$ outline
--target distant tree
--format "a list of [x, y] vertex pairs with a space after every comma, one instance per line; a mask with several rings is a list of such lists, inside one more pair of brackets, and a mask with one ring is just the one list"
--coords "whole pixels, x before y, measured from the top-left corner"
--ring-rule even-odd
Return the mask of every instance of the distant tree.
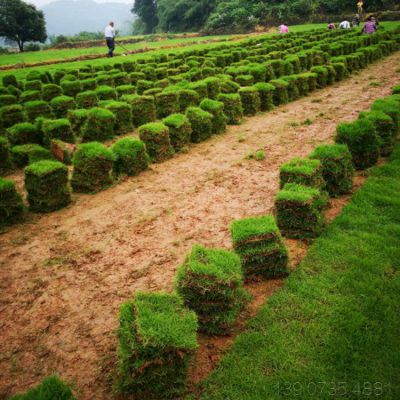
[[158, 23], [157, 12], [157, 4], [155, 0], [135, 0], [135, 2], [131, 12], [135, 14], [140, 18], [144, 25], [144, 33], [146, 34], [153, 33]]
[[16, 42], [21, 52], [24, 50], [24, 43], [31, 41], [44, 42], [47, 38], [44, 15], [42, 11], [37, 10], [35, 6], [24, 2], [21, 0], [0, 0], [0, 36]]

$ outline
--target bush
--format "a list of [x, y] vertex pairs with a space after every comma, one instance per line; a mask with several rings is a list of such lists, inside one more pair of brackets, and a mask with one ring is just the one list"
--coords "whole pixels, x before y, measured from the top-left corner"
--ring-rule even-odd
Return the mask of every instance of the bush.
[[129, 176], [133, 176], [138, 174], [148, 168], [148, 158], [145, 145], [142, 141], [131, 137], [127, 137], [117, 141], [112, 147], [112, 151], [114, 155], [114, 171], [118, 174], [125, 174]]
[[322, 173], [325, 183], [325, 188], [331, 197], [337, 197], [343, 194], [347, 194], [351, 191], [353, 183], [354, 169], [352, 163], [351, 154], [346, 145], [338, 144], [331, 145], [321, 145], [315, 148], [315, 150], [311, 153], [310, 158], [319, 160], [322, 165]]
[[75, 143], [75, 137], [73, 133], [70, 121], [67, 119], [59, 119], [55, 120], [44, 120], [42, 127], [44, 135], [43, 138], [43, 143], [49, 147], [52, 139], [56, 139], [61, 140], [65, 142], [71, 143]]
[[20, 194], [16, 190], [14, 182], [0, 177], [0, 229], [6, 225], [20, 221], [23, 215], [24, 211], [24, 207], [22, 198]]
[[31, 143], [40, 143], [41, 141], [40, 135], [37, 128], [34, 124], [27, 122], [21, 122], [23, 123], [18, 123], [7, 129], [7, 136], [10, 144], [15, 145], [19, 145]]
[[199, 97], [198, 93], [194, 90], [188, 89], [180, 89], [178, 93], [178, 100], [180, 112], [184, 113], [185, 112], [187, 108], [191, 107], [198, 106], [199, 102]]
[[275, 88], [272, 84], [260, 82], [254, 85], [258, 92], [260, 97], [260, 110], [263, 111], [267, 111], [272, 109], [273, 107], [273, 93], [275, 89]]
[[112, 87], [104, 85], [105, 86], [99, 86], [95, 91], [98, 98], [98, 100], [116, 100], [117, 98], [117, 94], [116, 90]]
[[51, 101], [54, 98], [58, 96], [62, 95], [62, 91], [61, 87], [55, 84], [50, 83], [45, 85], [44, 85], [42, 89], [42, 99], [47, 102]]
[[240, 124], [243, 118], [243, 109], [240, 95], [236, 93], [230, 93], [226, 94], [222, 93], [218, 96], [218, 100], [224, 104], [224, 114], [226, 115], [228, 124]]
[[191, 134], [192, 132], [191, 125], [186, 115], [182, 114], [172, 114], [163, 120], [163, 123], [168, 127], [171, 144], [175, 151], [179, 151], [186, 147], [190, 142]]
[[109, 187], [112, 183], [112, 176], [111, 174], [113, 165], [114, 157], [111, 151], [101, 143], [95, 142], [88, 143], [79, 145], [77, 150], [73, 156], [73, 171], [71, 184], [74, 191], [84, 193], [94, 193]]
[[379, 157], [379, 142], [374, 125], [367, 119], [360, 119], [350, 123], [343, 123], [338, 125], [335, 141], [340, 144], [346, 144], [348, 147], [352, 156], [353, 165], [360, 170], [370, 167], [376, 163]]
[[30, 206], [30, 210], [36, 212], [51, 212], [64, 207], [70, 203], [71, 199], [68, 181], [68, 169], [63, 163], [56, 161], [43, 160], [31, 164], [25, 168], [25, 185], [28, 195], [28, 201]]
[[212, 124], [213, 115], [209, 113], [198, 107], [189, 107], [186, 111], [186, 115], [190, 123], [192, 130], [190, 141], [194, 143], [198, 143], [205, 140], [211, 136], [213, 127]]
[[11, 162], [9, 144], [9, 143], [6, 137], [0, 136], [0, 175], [3, 175], [10, 170], [12, 166]]
[[82, 134], [82, 140], [86, 142], [89, 141], [104, 141], [110, 139], [114, 136], [114, 127], [116, 120], [114, 113], [109, 110], [101, 108], [93, 108], [88, 111], [87, 118], [81, 130]]
[[54, 114], [57, 118], [62, 118], [66, 117], [68, 110], [73, 109], [77, 106], [76, 105], [75, 102], [73, 98], [68, 96], [57, 96], [50, 101], [50, 105], [52, 110]]
[[197, 320], [195, 313], [184, 308], [182, 300], [176, 294], [158, 293], [144, 293], [138, 292], [133, 300], [125, 303], [121, 306], [119, 320], [120, 325], [118, 333], [119, 341], [118, 349], [120, 378], [117, 391], [125, 393], [132, 393], [141, 398], [179, 398], [184, 388], [187, 375], [188, 364], [197, 346], [196, 338]]
[[76, 103], [79, 108], [90, 108], [94, 107], [98, 104], [98, 100], [97, 93], [95, 90], [88, 90], [78, 94], [76, 97]]
[[18, 102], [17, 97], [9, 94], [2, 94], [4, 95], [0, 95], [0, 107], [16, 104]]
[[153, 162], [161, 162], [167, 160], [173, 156], [173, 149], [171, 145], [169, 134], [169, 130], [167, 126], [162, 123], [154, 122], [143, 125], [139, 128], [139, 136], [141, 140], [145, 143], [147, 151], [150, 157]]
[[289, 83], [286, 81], [282, 79], [274, 79], [276, 80], [271, 80], [270, 83], [274, 86], [275, 90], [273, 92], [273, 104], [277, 106], [283, 104], [287, 104], [289, 101], [288, 91]]
[[219, 94], [221, 90], [220, 80], [218, 78], [214, 77], [209, 77], [203, 80], [203, 81], [207, 86], [207, 97], [211, 99], [216, 99]]
[[24, 167], [29, 164], [42, 160], [49, 160], [53, 159], [52, 155], [50, 151], [37, 144], [26, 144], [24, 145], [19, 145], [11, 147], [11, 153], [12, 159], [15, 165], [19, 167]]
[[24, 103], [24, 108], [27, 116], [30, 121], [34, 121], [39, 117], [51, 118], [52, 116], [52, 112], [50, 107], [48, 103], [44, 101], [40, 100], [37, 100]]
[[152, 122], [156, 120], [156, 109], [153, 95], [151, 96], [125, 95], [123, 95], [120, 100], [125, 102], [131, 105], [132, 111], [132, 120], [135, 127], [138, 127], [145, 124]]
[[83, 90], [82, 89], [81, 84], [79, 80], [70, 81], [63, 80], [60, 84], [64, 95], [67, 96], [74, 97], [79, 93]]
[[74, 110], [69, 110], [67, 114], [67, 119], [70, 121], [71, 125], [72, 132], [78, 137], [82, 135], [82, 129], [87, 119], [89, 112], [89, 110], [85, 109], [78, 109]]
[[115, 135], [125, 134], [133, 131], [132, 116], [132, 111], [131, 107], [128, 103], [120, 101], [109, 101], [102, 104], [101, 102], [100, 106], [105, 108], [113, 113], [115, 117], [114, 132]]
[[224, 103], [220, 102], [220, 101], [208, 99], [204, 99], [200, 104], [200, 108], [208, 112], [212, 115], [212, 133], [219, 134], [224, 132], [226, 128], [227, 118], [224, 113]]
[[261, 103], [260, 96], [258, 90], [254, 87], [243, 87], [238, 92], [240, 96], [243, 109], [244, 115], [249, 116], [255, 115], [256, 113], [260, 111]]
[[379, 139], [380, 139], [380, 154], [383, 156], [388, 156], [392, 153], [395, 144], [396, 134], [394, 123], [391, 117], [387, 114], [381, 111], [373, 111], [369, 112], [364, 112], [360, 113], [360, 118], [367, 118], [374, 126]]
[[284, 236], [292, 238], [305, 239], [317, 237], [321, 233], [325, 223], [324, 217], [321, 211], [326, 205], [326, 201], [323, 197], [318, 189], [292, 183], [288, 183], [280, 190], [276, 196], [275, 203], [277, 223], [279, 228]]
[[261, 216], [259, 217], [252, 217], [234, 221], [231, 226], [231, 233], [234, 250], [240, 257], [243, 271], [246, 278], [256, 278], [260, 277], [269, 279], [288, 275], [288, 253], [283, 242], [280, 232], [272, 216]]
[[156, 94], [155, 98], [157, 114], [157, 118], [162, 118], [166, 117], [171, 114], [179, 112], [178, 93], [174, 91], [167, 91], [169, 92], [164, 92]]
[[218, 334], [226, 334], [234, 323], [244, 302], [245, 295], [240, 260], [236, 254], [225, 250], [215, 249], [207, 249], [196, 244], [178, 271], [175, 285], [177, 292], [182, 298], [186, 306], [197, 313], [199, 324], [199, 330], [213, 335]]
[[51, 376], [44, 379], [41, 384], [32, 389], [28, 390], [25, 394], [14, 395], [10, 400], [75, 400], [71, 390], [70, 386], [61, 381], [57, 376]]
[[321, 162], [317, 159], [299, 158], [294, 158], [288, 162], [283, 164], [280, 168], [280, 188], [284, 187], [286, 183], [294, 183], [317, 188], [318, 189], [323, 189], [325, 185], [322, 173], [322, 166]]

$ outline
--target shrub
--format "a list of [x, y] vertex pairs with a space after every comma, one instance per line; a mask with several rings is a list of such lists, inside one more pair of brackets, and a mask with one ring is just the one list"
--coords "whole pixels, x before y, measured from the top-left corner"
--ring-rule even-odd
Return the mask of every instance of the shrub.
[[288, 275], [288, 253], [283, 242], [280, 232], [272, 216], [261, 216], [259, 217], [252, 217], [234, 221], [231, 226], [231, 233], [233, 245], [236, 253], [240, 256], [242, 268], [246, 278], [255, 278], [260, 277], [267, 278], [276, 278]]
[[274, 79], [276, 80], [271, 80], [270, 83], [274, 86], [275, 90], [273, 92], [273, 104], [277, 106], [283, 104], [287, 104], [289, 101], [288, 91], [289, 83], [286, 81], [282, 79]]
[[84, 193], [93, 193], [104, 189], [111, 185], [112, 181], [112, 177], [111, 175], [114, 158], [112, 152], [106, 147], [100, 143], [96, 142], [87, 143], [79, 145], [77, 150], [73, 156], [73, 171], [71, 184], [74, 191]]
[[174, 91], [167, 91], [169, 92], [164, 92], [156, 94], [155, 99], [156, 103], [157, 117], [159, 118], [163, 118], [171, 114], [179, 112], [178, 93]]
[[62, 80], [60, 84], [64, 95], [66, 96], [75, 97], [76, 95], [82, 91], [82, 89], [81, 84], [79, 80], [69, 81]]
[[260, 97], [260, 110], [263, 111], [267, 111], [272, 109], [273, 107], [273, 93], [275, 89], [275, 88], [272, 84], [260, 82], [254, 85], [258, 92]]
[[317, 188], [320, 189], [324, 188], [325, 184], [322, 173], [322, 166], [321, 162], [317, 159], [299, 158], [294, 158], [286, 163], [282, 164], [280, 171], [280, 187], [283, 188], [286, 183], [294, 183]]
[[322, 165], [322, 173], [325, 184], [325, 188], [331, 197], [337, 197], [343, 194], [349, 193], [351, 191], [353, 182], [354, 170], [352, 163], [351, 154], [346, 145], [338, 144], [331, 145], [321, 145], [315, 148], [315, 150], [311, 153], [310, 158], [319, 160]]
[[138, 80], [136, 84], [136, 88], [137, 94], [142, 95], [144, 91], [154, 88], [154, 82], [146, 80], [141, 79], [139, 80]]
[[132, 111], [131, 107], [128, 103], [120, 101], [109, 101], [104, 104], [99, 105], [103, 107], [113, 113], [115, 117], [114, 132], [117, 135], [124, 134], [133, 131], [132, 116]]
[[211, 99], [216, 99], [219, 94], [221, 90], [220, 80], [218, 78], [214, 77], [209, 77], [203, 80], [204, 82], [207, 86], [207, 97]]
[[99, 100], [116, 100], [117, 98], [117, 94], [116, 90], [112, 87], [104, 85], [105, 86], [101, 86], [97, 87], [95, 91]]
[[394, 122], [395, 130], [396, 137], [399, 132], [400, 134], [400, 109], [399, 104], [396, 100], [388, 98], [383, 99], [379, 99], [374, 102], [371, 107], [372, 111], [381, 111], [390, 116]]
[[209, 113], [198, 107], [189, 107], [186, 111], [186, 115], [190, 123], [192, 129], [191, 138], [191, 142], [198, 143], [210, 137], [212, 133], [212, 123], [213, 115]]
[[275, 201], [277, 224], [283, 235], [292, 238], [307, 239], [316, 237], [321, 233], [325, 223], [324, 217], [321, 211], [326, 205], [326, 202], [318, 189], [292, 183], [288, 183], [277, 193]]
[[145, 143], [147, 151], [152, 161], [157, 162], [161, 162], [167, 160], [173, 156], [173, 149], [171, 145], [169, 134], [169, 130], [167, 126], [162, 123], [157, 122], [153, 122], [140, 126], [139, 131], [139, 136], [141, 140]]
[[179, 398], [185, 386], [188, 364], [197, 346], [196, 338], [197, 320], [195, 313], [184, 308], [182, 300], [176, 294], [158, 293], [139, 293], [135, 294], [134, 299], [125, 303], [121, 306], [119, 320], [120, 325], [118, 333], [119, 341], [118, 351], [120, 380], [118, 386], [118, 392], [133, 393], [141, 398]]
[[71, 124], [69, 120], [64, 118], [65, 119], [49, 120], [44, 120], [42, 127], [44, 135], [43, 138], [43, 143], [49, 147], [52, 139], [56, 139], [64, 141], [64, 142], [73, 143], [75, 142], [75, 137], [72, 130]]
[[352, 160], [355, 168], [361, 170], [370, 167], [376, 163], [379, 157], [379, 142], [375, 127], [372, 122], [367, 119], [360, 119], [350, 123], [343, 123], [338, 125], [335, 141], [340, 144], [346, 144], [348, 147], [352, 156]]
[[30, 101], [24, 104], [24, 108], [27, 116], [30, 121], [34, 121], [39, 117], [43, 117], [48, 118], [52, 117], [52, 112], [50, 107], [48, 103], [44, 101], [40, 100], [36, 100], [34, 101]]
[[3, 76], [2, 79], [3, 86], [6, 87], [10, 85], [17, 87], [19, 86], [19, 84], [14, 74], [7, 74]]
[[185, 112], [187, 108], [191, 107], [196, 106], [199, 104], [199, 97], [198, 93], [194, 90], [188, 89], [180, 89], [178, 93], [178, 98], [179, 108], [180, 112], [184, 113]]
[[76, 102], [78, 107], [81, 108], [90, 108], [94, 107], [98, 104], [98, 100], [97, 93], [95, 90], [88, 90], [78, 94], [76, 97]]
[[29, 164], [42, 160], [49, 160], [53, 159], [52, 155], [50, 151], [37, 144], [25, 144], [23, 145], [19, 145], [11, 147], [11, 153], [12, 159], [15, 165], [19, 167], [24, 167]]
[[28, 90], [30, 91], [25, 91], [21, 93], [20, 98], [20, 102], [23, 103], [33, 101], [37, 101], [41, 100], [42, 96], [40, 91], [34, 90]]
[[236, 93], [230, 93], [226, 94], [222, 93], [218, 96], [218, 100], [224, 104], [224, 114], [226, 115], [228, 124], [240, 124], [243, 118], [243, 109], [240, 95]]
[[203, 99], [208, 97], [207, 84], [203, 81], [196, 81], [198, 82], [193, 82], [189, 84], [188, 89], [196, 91], [199, 97], [199, 101], [201, 101]]
[[204, 110], [208, 112], [212, 115], [212, 133], [216, 134], [223, 133], [226, 128], [227, 118], [224, 113], [224, 103], [220, 102], [220, 101], [208, 99], [203, 99], [199, 106]]
[[40, 135], [37, 128], [34, 124], [27, 122], [18, 123], [7, 129], [7, 136], [10, 144], [15, 145], [20, 145], [30, 143], [40, 143], [41, 141]]
[[64, 207], [70, 203], [71, 199], [68, 181], [68, 168], [62, 163], [57, 161], [43, 160], [31, 164], [25, 168], [25, 185], [28, 195], [28, 201], [30, 206], [30, 210], [36, 212], [51, 212]]
[[21, 219], [23, 215], [24, 209], [23, 201], [21, 195], [17, 191], [14, 182], [0, 177], [0, 228], [6, 225], [17, 222]]
[[89, 110], [85, 109], [77, 109], [75, 110], [69, 110], [67, 114], [67, 119], [70, 121], [71, 125], [72, 132], [77, 136], [81, 136], [81, 132], [84, 124], [86, 121], [88, 116]]
[[138, 174], [148, 168], [148, 158], [145, 145], [142, 141], [131, 137], [127, 137], [117, 141], [112, 147], [112, 151], [114, 155], [114, 171], [118, 174], [125, 174], [129, 176], [133, 176]]
[[18, 102], [17, 97], [9, 94], [2, 94], [4, 95], [0, 95], [0, 107], [16, 104]]
[[256, 113], [260, 111], [261, 103], [260, 96], [258, 90], [254, 87], [243, 87], [238, 92], [240, 96], [243, 109], [244, 115], [249, 116], [255, 115]]
[[383, 156], [389, 156], [392, 152], [394, 148], [396, 136], [395, 127], [392, 118], [387, 114], [381, 111], [373, 111], [369, 112], [364, 112], [360, 113], [360, 118], [367, 118], [374, 126], [379, 139], [380, 139], [380, 154]]
[[82, 134], [82, 140], [86, 142], [91, 141], [104, 141], [110, 139], [114, 136], [114, 127], [116, 120], [114, 113], [109, 110], [101, 108], [93, 108], [88, 111], [86, 120], [81, 130]]
[[156, 109], [153, 95], [151, 96], [125, 95], [123, 95], [120, 100], [125, 102], [131, 105], [132, 111], [132, 120], [135, 127], [138, 127], [147, 123], [152, 122], [156, 120]]
[[43, 85], [42, 92], [42, 99], [47, 102], [51, 101], [54, 98], [58, 96], [62, 95], [62, 91], [61, 87], [55, 84], [49, 83], [50, 84]]
[[199, 330], [211, 334], [226, 334], [234, 323], [244, 302], [245, 295], [240, 260], [236, 254], [225, 250], [217, 249], [208, 249], [198, 245], [192, 248], [191, 253], [186, 257], [185, 261], [178, 271], [175, 285], [177, 292], [182, 298], [186, 306], [197, 313], [199, 325]]
[[73, 98], [68, 96], [58, 96], [54, 98], [53, 98], [50, 103], [51, 108], [54, 114], [57, 118], [62, 118], [66, 117], [68, 110], [73, 109], [74, 109], [76, 105], [75, 102]]
[[70, 386], [61, 381], [57, 376], [51, 376], [46, 378], [37, 386], [29, 390], [24, 394], [15, 395], [9, 400], [75, 400], [71, 390]]
[[186, 115], [182, 114], [172, 114], [163, 119], [163, 123], [168, 127], [171, 144], [175, 151], [179, 151], [189, 144], [192, 130], [190, 123]]

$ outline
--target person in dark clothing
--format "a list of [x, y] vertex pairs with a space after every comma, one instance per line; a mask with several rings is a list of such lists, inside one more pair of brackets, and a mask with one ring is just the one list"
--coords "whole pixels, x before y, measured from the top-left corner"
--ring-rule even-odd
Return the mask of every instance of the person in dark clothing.
[[110, 22], [108, 26], [105, 29], [105, 35], [106, 43], [108, 48], [108, 52], [107, 56], [109, 57], [113, 57], [113, 53], [115, 48], [115, 34], [114, 23], [112, 22]]

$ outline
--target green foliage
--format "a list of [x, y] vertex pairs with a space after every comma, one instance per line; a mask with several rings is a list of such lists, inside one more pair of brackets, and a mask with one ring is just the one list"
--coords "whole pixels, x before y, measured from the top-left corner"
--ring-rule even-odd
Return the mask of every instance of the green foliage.
[[400, 131], [400, 113], [399, 102], [390, 97], [388, 98], [378, 99], [373, 103], [371, 107], [372, 111], [381, 111], [390, 116], [394, 123], [396, 136]]
[[76, 105], [74, 100], [72, 97], [66, 96], [57, 96], [50, 101], [50, 105], [52, 110], [54, 114], [57, 118], [64, 118], [67, 116], [68, 110], [73, 109], [74, 109]]
[[114, 127], [116, 120], [116, 118], [113, 112], [109, 110], [101, 108], [91, 108], [87, 114], [87, 118], [83, 126], [81, 131], [82, 135], [82, 140], [86, 142], [95, 141], [104, 141], [110, 139], [114, 136]]
[[24, 85], [25, 92], [26, 91], [33, 91], [41, 93], [42, 89], [42, 82], [40, 79], [37, 79], [33, 80], [27, 80]]
[[248, 116], [252, 116], [256, 114], [256, 113], [260, 111], [261, 103], [260, 96], [258, 91], [256, 87], [253, 86], [249, 87], [245, 87], [241, 88], [238, 92], [240, 96], [243, 109], [244, 115]]
[[183, 264], [178, 271], [175, 286], [178, 293], [182, 298], [186, 306], [196, 312], [199, 320], [199, 329], [209, 334], [226, 334], [235, 321], [244, 301], [244, 293], [242, 271], [239, 257], [235, 254], [226, 250], [214, 249], [207, 249], [199, 245], [195, 245]]
[[198, 143], [205, 140], [211, 136], [212, 132], [213, 124], [212, 126], [213, 115], [209, 113], [198, 107], [189, 107], [186, 111], [186, 115], [190, 123], [192, 129], [191, 138], [191, 142]]
[[75, 142], [75, 137], [73, 133], [70, 121], [67, 119], [59, 119], [55, 120], [46, 120], [43, 122], [42, 129], [44, 134], [43, 139], [44, 144], [49, 147], [52, 139], [56, 139], [64, 141], [64, 142], [73, 143]]
[[128, 301], [121, 306], [120, 310], [118, 335], [119, 339], [118, 353], [119, 359], [119, 379], [117, 390], [123, 393], [132, 393], [142, 398], [176, 398], [180, 396], [185, 386], [188, 364], [197, 346], [196, 336], [197, 320], [195, 313], [184, 308], [182, 300], [176, 294], [138, 292], [132, 301]]
[[68, 205], [71, 200], [68, 182], [68, 168], [62, 163], [57, 161], [43, 160], [31, 164], [25, 168], [25, 185], [28, 195], [28, 201], [30, 206], [30, 210], [36, 212], [51, 212], [62, 208]]
[[11, 153], [12, 159], [15, 165], [19, 167], [24, 167], [29, 164], [42, 160], [49, 160], [53, 159], [53, 157], [49, 150], [44, 148], [37, 144], [26, 144], [22, 145], [13, 146], [10, 151]]
[[3, 86], [6, 87], [10, 85], [15, 86], [13, 87], [18, 87], [19, 85], [19, 84], [15, 75], [13, 74], [7, 74], [3, 76], [2, 79]]
[[145, 145], [142, 141], [131, 137], [127, 137], [117, 141], [112, 147], [111, 149], [114, 155], [114, 171], [118, 174], [125, 174], [129, 176], [133, 176], [138, 174], [148, 168], [148, 158]]
[[141, 140], [145, 143], [147, 151], [150, 157], [153, 162], [161, 162], [167, 160], [173, 156], [173, 149], [171, 145], [169, 134], [169, 130], [167, 126], [162, 123], [158, 122], [153, 122], [140, 126], [139, 131], [139, 136]]
[[[393, 86], [392, 90], [392, 94], [400, 94], [400, 85], [397, 85]], [[4, 85], [4, 81], [3, 79], [3, 83]]]
[[172, 114], [163, 119], [163, 123], [168, 127], [171, 144], [175, 151], [179, 151], [185, 148], [190, 142], [191, 134], [192, 132], [191, 125], [186, 115], [182, 114]]
[[6, 225], [20, 221], [23, 215], [24, 209], [23, 201], [21, 196], [16, 190], [14, 182], [0, 177], [0, 229]]
[[104, 189], [111, 185], [112, 181], [112, 177], [111, 174], [113, 165], [114, 157], [111, 151], [101, 143], [95, 142], [88, 143], [79, 145], [77, 150], [74, 154], [73, 159], [73, 172], [71, 184], [73, 189], [76, 192], [89, 193], [94, 193]]

